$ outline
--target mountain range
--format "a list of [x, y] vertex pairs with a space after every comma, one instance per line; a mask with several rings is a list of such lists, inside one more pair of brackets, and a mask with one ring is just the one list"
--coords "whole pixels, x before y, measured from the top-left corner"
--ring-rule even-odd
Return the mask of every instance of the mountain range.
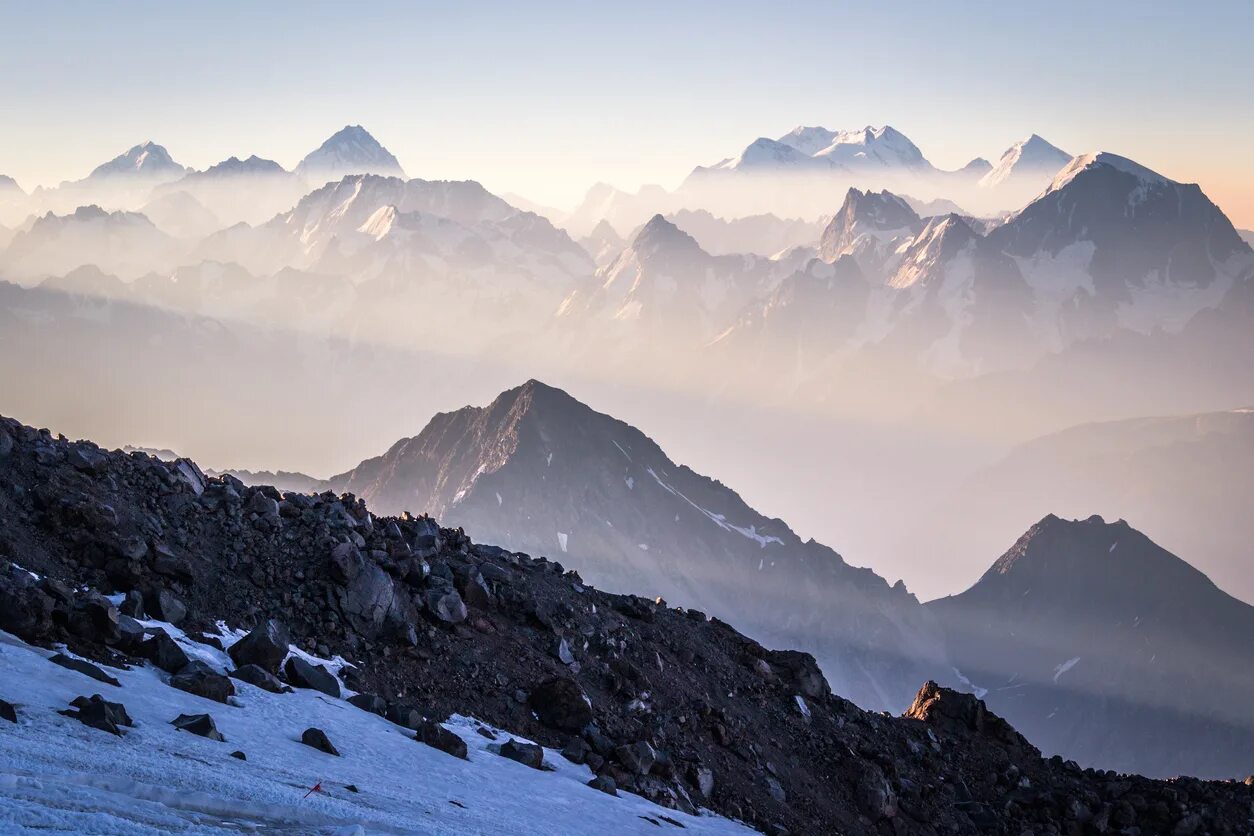
[[[534, 380], [489, 403], [435, 416], [419, 435], [399, 441], [384, 453], [320, 484], [293, 474], [290, 489], [349, 492], [390, 513], [429, 511], [466, 528], [481, 528], [514, 550], [560, 557], [593, 583], [610, 590], [632, 588], [730, 620], [767, 645], [794, 645], [814, 653], [832, 684], [865, 707], [897, 710], [909, 696], [909, 677], [921, 674], [975, 693], [1031, 735], [1043, 749], [1090, 765], [1166, 776], [1180, 771], [1211, 777], [1241, 772], [1254, 731], [1244, 707], [1254, 692], [1245, 637], [1254, 629], [1254, 608], [1221, 591], [1210, 579], [1123, 522], [1107, 523], [1098, 517], [1068, 522], [1050, 514], [1031, 527], [974, 585], [961, 594], [922, 604], [900, 582], [892, 586], [869, 569], [855, 568], [826, 546], [799, 538], [783, 521], [759, 515], [729, 487], [676, 464], [643, 433]], [[1165, 424], [1152, 433], [1171, 438], [1181, 431]]]

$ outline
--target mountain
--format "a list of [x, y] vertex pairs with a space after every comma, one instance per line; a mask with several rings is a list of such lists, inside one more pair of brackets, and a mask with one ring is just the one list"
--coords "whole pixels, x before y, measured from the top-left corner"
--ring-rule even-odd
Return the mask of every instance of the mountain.
[[[713, 255], [740, 253], [774, 256], [793, 248], [813, 246], [817, 241], [822, 228], [820, 224], [801, 220], [780, 218], [770, 214], [754, 215], [731, 219], [722, 218], [702, 209], [694, 210], [682, 209], [663, 216], [669, 221], [693, 237], [705, 251]], [[628, 237], [634, 238], [639, 228]]]
[[[1254, 541], [1254, 524], [1246, 510], [1254, 481], [1249, 462], [1254, 461], [1254, 409], [1241, 409], [1179, 416], [1128, 419], [1080, 425], [1019, 444], [997, 462], [981, 469], [937, 501], [934, 509], [919, 518], [898, 547], [910, 551], [925, 547], [961, 575], [965, 569], [974, 577], [985, 565], [978, 556], [990, 553], [1025, 529], [1044, 507], [1066, 517], [1096, 512], [1106, 517], [1140, 520], [1143, 532], [1173, 552], [1189, 556], [1190, 561], [1222, 587], [1243, 600], [1254, 601], [1254, 582], [1248, 571], [1249, 544]], [[962, 518], [969, 508], [981, 508], [981, 526], [971, 526]]]
[[819, 255], [826, 261], [832, 262], [845, 255], [853, 256], [870, 275], [877, 275], [888, 269], [899, 248], [919, 233], [924, 225], [915, 210], [902, 198], [885, 191], [877, 193], [850, 188], [840, 209], [825, 228], [820, 236]]
[[1027, 200], [1041, 192], [1073, 157], [1035, 134], [1027, 138], [1014, 144], [1004, 152], [996, 164], [978, 181], [981, 188], [1002, 191], [1006, 196], [1005, 200]]
[[591, 187], [579, 205], [562, 220], [560, 226], [576, 237], [587, 237], [602, 220], [619, 230], [631, 230], [648, 221], [653, 215], [670, 211], [676, 200], [659, 185], [644, 185], [635, 193], [629, 193], [604, 183], [597, 183]]
[[1037, 292], [1039, 311], [1034, 324], [1055, 348], [1077, 339], [1108, 334], [1116, 327], [1146, 333], [1158, 328], [1178, 332], [1196, 312], [1219, 304], [1237, 276], [1254, 263], [1254, 257], [1224, 214], [1193, 184], [1180, 184], [1125, 158], [1107, 152], [1077, 156], [1057, 176], [1041, 196], [988, 234], [989, 242], [1019, 262], [1026, 280]]
[[175, 194], [185, 194], [193, 198], [221, 221], [221, 227], [238, 223], [260, 224], [271, 219], [277, 214], [292, 208], [308, 189], [304, 179], [284, 169], [276, 162], [252, 155], [246, 159], [231, 157], [202, 171], [193, 171], [180, 179], [163, 185], [153, 191], [153, 200]]
[[349, 125], [335, 133], [307, 156], [297, 166], [294, 172], [314, 187], [352, 175], [369, 174], [405, 179], [406, 175], [396, 158], [360, 125]]
[[105, 180], [117, 178], [155, 182], [163, 182], [183, 176], [188, 171], [185, 167], [175, 162], [169, 153], [164, 147], [149, 141], [133, 147], [126, 152], [96, 167], [86, 180]]
[[852, 567], [826, 546], [799, 538], [784, 522], [759, 515], [728, 487], [672, 462], [651, 439], [628, 425], [588, 408], [562, 391], [531, 381], [498, 397], [490, 405], [437, 415], [418, 436], [397, 441], [386, 453], [330, 480], [332, 490], [352, 492], [383, 511], [425, 510], [524, 552], [559, 555], [591, 582], [612, 590], [634, 589], [731, 620], [770, 646], [800, 646], [814, 652], [833, 686], [863, 706], [899, 709], [908, 702], [916, 680], [942, 652], [915, 598], [899, 583], [893, 587], [870, 570]]
[[21, 188], [15, 179], [6, 175], [0, 175], [0, 200], [10, 200], [25, 197], [26, 193]]
[[1243, 240], [1254, 248], [1254, 230], [1238, 230], [1238, 233]]
[[868, 126], [859, 130], [833, 132], [822, 128], [798, 128], [777, 140], [762, 137], [747, 146], [738, 156], [726, 159], [707, 168], [698, 167], [691, 176], [700, 177], [712, 172], [748, 172], [763, 170], [775, 172], [791, 169], [827, 170], [836, 169], [854, 172], [869, 170], [924, 171], [932, 168], [915, 144], [891, 126], [876, 127]]
[[1153, 775], [1227, 776], [1248, 772], [1254, 729], [1249, 707], [1254, 694], [1254, 608], [1224, 593], [1201, 573], [1123, 522], [1109, 523], [1095, 516], [1082, 521], [1066, 521], [1050, 515], [1033, 527], [966, 592], [927, 604], [943, 628], [955, 668], [980, 697], [1043, 748], [1089, 764]]
[[[1249, 822], [1250, 787], [1235, 782], [1161, 781], [1089, 771], [1049, 759], [979, 699], [926, 681], [902, 717], [862, 711], [833, 692], [808, 653], [769, 649], [706, 614], [597, 589], [561, 564], [477, 542], [427, 516], [377, 516], [356, 497], [287, 493], [206, 475], [192, 462], [108, 450], [0, 418], [0, 546], [0, 718], [0, 759], [22, 775], [17, 790], [5, 789], [5, 818], [20, 829], [233, 832], [247, 828], [393, 832], [558, 833], [587, 831], [642, 834], [672, 827], [701, 835], [764, 832], [875, 834], [1078, 832], [1081, 821], [1127, 823], [1148, 833], [1237, 833]], [[413, 775], [424, 781], [415, 803]]]
[[764, 257], [749, 255], [713, 256], [703, 250], [694, 238], [658, 214], [638, 231], [630, 246], [607, 265], [597, 271], [595, 284], [575, 289], [562, 303], [557, 314], [566, 327], [574, 330], [587, 329], [597, 339], [637, 339], [644, 335], [682, 340], [690, 344], [715, 337], [751, 299], [772, 289], [781, 265]]
[[31, 282], [48, 275], [62, 275], [84, 265], [93, 265], [106, 272], [128, 279], [135, 278], [156, 269], [171, 269], [183, 253], [184, 246], [158, 229], [142, 214], [119, 211], [110, 213], [97, 206], [84, 206], [67, 215], [47, 214], [34, 220], [28, 229], [17, 232], [0, 255], [0, 274], [9, 281]]
[[146, 217], [163, 232], [178, 238], [199, 240], [222, 228], [226, 225], [199, 200], [187, 191], [181, 190], [162, 191], [138, 209], [140, 213]]
[[608, 221], [601, 219], [587, 236], [581, 238], [578, 242], [593, 260], [598, 268], [605, 266], [613, 260], [627, 245], [627, 241], [623, 239]]

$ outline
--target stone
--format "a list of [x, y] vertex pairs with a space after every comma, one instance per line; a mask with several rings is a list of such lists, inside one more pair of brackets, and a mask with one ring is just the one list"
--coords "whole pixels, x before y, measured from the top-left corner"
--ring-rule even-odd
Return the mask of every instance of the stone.
[[229, 648], [228, 653], [238, 668], [250, 664], [255, 664], [272, 674], [277, 674], [282, 663], [288, 652], [291, 639], [287, 629], [282, 623], [274, 619], [270, 619], [256, 628]]
[[715, 785], [715, 780], [713, 771], [707, 767], [702, 766], [698, 766], [692, 769], [691, 775], [692, 781], [697, 787], [702, 796], [708, 799], [712, 797]]
[[567, 732], [580, 732], [593, 718], [593, 712], [585, 698], [583, 691], [575, 680], [567, 677], [554, 677], [543, 682], [531, 690], [527, 698], [527, 704], [544, 725]]
[[615, 759], [628, 770], [638, 775], [646, 775], [652, 768], [657, 759], [657, 753], [647, 741], [638, 741], [634, 743], [617, 747], [614, 753]]
[[586, 742], [580, 738], [572, 738], [560, 752], [565, 759], [572, 763], [578, 764], [582, 764], [586, 763], [588, 756], [591, 752], [590, 748]]
[[304, 731], [301, 738], [301, 742], [306, 745], [331, 755], [339, 757], [339, 752], [332, 744], [325, 733], [319, 729], [310, 727]]
[[226, 704], [227, 698], [235, 694], [234, 686], [228, 678], [216, 672], [203, 662], [196, 660], [188, 663], [181, 671], [170, 678], [169, 684], [175, 688], [207, 699]]
[[152, 615], [154, 619], [167, 622], [173, 625], [180, 623], [187, 615], [186, 606], [171, 592], [163, 588], [157, 588], [149, 591], [144, 600], [146, 610]]
[[587, 786], [612, 796], [618, 796], [616, 783], [612, 776], [606, 775], [598, 775], [587, 783]]
[[283, 693], [285, 689], [281, 681], [268, 671], [256, 664], [247, 664], [237, 668], [230, 673], [230, 677], [273, 693]]
[[212, 717], [208, 714], [199, 714], [193, 715], [181, 714], [170, 723], [178, 729], [219, 742], [225, 742], [225, 739], [217, 729]]
[[96, 680], [120, 688], [120, 682], [95, 665], [80, 659], [73, 658], [57, 652], [54, 656], [49, 657], [49, 661], [71, 670], [75, 671]]
[[553, 655], [564, 664], [569, 666], [575, 662], [575, 658], [566, 639], [560, 638], [554, 642]]
[[3, 719], [15, 724], [17, 721], [16, 709], [12, 704], [0, 698], [0, 719]]
[[120, 727], [134, 725], [123, 704], [106, 701], [98, 693], [89, 698], [81, 696], [74, 699], [70, 704], [76, 710], [61, 710], [60, 714], [76, 719], [86, 725], [118, 736], [122, 734]]
[[420, 711], [412, 706], [400, 703], [390, 703], [387, 709], [386, 718], [396, 724], [417, 731], [421, 726], [424, 719]]
[[349, 703], [362, 710], [382, 716], [387, 716], [387, 704], [385, 700], [376, 695], [365, 693], [359, 693], [347, 698]]
[[255, 514], [259, 517], [267, 519], [275, 520], [279, 519], [280, 515], [278, 502], [260, 491], [257, 491], [252, 494], [246, 507], [247, 511]]
[[247, 759], [246, 754], [242, 751], [235, 751], [230, 754], [231, 757], [241, 760], [246, 761]]
[[284, 670], [288, 683], [295, 687], [316, 690], [335, 698], [339, 698], [341, 693], [338, 681], [323, 665], [314, 666], [300, 657], [293, 655], [288, 658], [285, 664]]
[[523, 764], [534, 769], [541, 769], [543, 764], [543, 748], [537, 744], [523, 743], [512, 738], [500, 747], [500, 755]]
[[151, 661], [159, 668], [170, 673], [177, 673], [189, 663], [189, 659], [181, 647], [164, 630], [158, 629], [138, 648], [139, 655]]
[[428, 608], [437, 619], [448, 624], [456, 624], [465, 621], [468, 615], [468, 611], [461, 597], [455, 589], [449, 589], [431, 588], [427, 593], [425, 602]]
[[430, 721], [423, 721], [417, 730], [415, 739], [425, 744], [458, 758], [467, 759], [467, 747], [464, 741], [457, 735], [437, 723]]
[[345, 587], [341, 608], [350, 625], [360, 636], [373, 640], [388, 631], [403, 633], [406, 627], [412, 627], [417, 618], [417, 613], [408, 594], [399, 594], [391, 577], [378, 564], [364, 560], [360, 573]]
[[143, 605], [143, 598], [141, 594], [138, 590], [132, 589], [126, 593], [122, 602], [119, 608], [119, 612], [123, 615], [142, 620], [146, 618], [145, 611]]

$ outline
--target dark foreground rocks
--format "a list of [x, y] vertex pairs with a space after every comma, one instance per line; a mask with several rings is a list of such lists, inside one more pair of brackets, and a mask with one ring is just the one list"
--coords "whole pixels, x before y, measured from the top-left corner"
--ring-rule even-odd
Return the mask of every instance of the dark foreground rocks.
[[[0, 418], [0, 435], [11, 441], [0, 463], [0, 628], [42, 647], [66, 646], [71, 668], [85, 677], [113, 679], [104, 667], [152, 663], [167, 670], [172, 685], [223, 702], [239, 681], [279, 691], [289, 684], [336, 693], [316, 664], [287, 664], [290, 643], [320, 658], [344, 657], [354, 665], [339, 672], [355, 706], [413, 730], [420, 741], [460, 757], [455, 735], [430, 721], [460, 713], [535, 741], [589, 767], [596, 776], [587, 792], [633, 792], [680, 811], [707, 807], [768, 832], [802, 834], [1035, 834], [1238, 834], [1254, 832], [1254, 787], [1240, 781], [1152, 780], [1090, 769], [1041, 754], [975, 697], [927, 684], [903, 718], [865, 712], [833, 693], [808, 654], [769, 650], [720, 621], [640, 597], [609, 594], [583, 584], [578, 574], [552, 561], [478, 544], [426, 517], [377, 518], [353, 495], [299, 495], [203, 475], [193, 463], [105, 451]], [[216, 634], [218, 621], [250, 633], [227, 650], [235, 666], [230, 679], [179, 656], [177, 643], [145, 632], [135, 619], [159, 610], [189, 634]], [[78, 699], [70, 716], [117, 735], [130, 723], [123, 707], [96, 697]], [[484, 730], [523, 763], [543, 766], [543, 751]], [[311, 728], [301, 738], [322, 751], [336, 752], [327, 736]], [[101, 596], [123, 594], [121, 608]]]
[[340, 753], [332, 744], [325, 732], [317, 728], [308, 728], [302, 733], [301, 742], [306, 745], [328, 754], [338, 757]]
[[181, 714], [170, 723], [178, 729], [219, 742], [225, 742], [225, 738], [217, 729], [212, 717], [207, 714], [201, 714], [193, 715]]

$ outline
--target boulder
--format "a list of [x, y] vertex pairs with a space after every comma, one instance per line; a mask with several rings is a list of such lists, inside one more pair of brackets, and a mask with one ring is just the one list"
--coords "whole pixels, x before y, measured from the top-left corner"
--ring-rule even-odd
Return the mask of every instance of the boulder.
[[345, 587], [341, 601], [341, 609], [354, 631], [366, 639], [374, 639], [389, 630], [400, 632], [412, 627], [418, 616], [408, 593], [399, 593], [391, 577], [378, 565], [369, 561], [363, 561], [360, 572]]
[[338, 757], [339, 753], [322, 730], [310, 727], [304, 731], [301, 738], [302, 743], [318, 750]]
[[439, 724], [431, 721], [423, 721], [417, 729], [415, 739], [425, 744], [458, 758], [467, 759], [467, 747], [462, 738]]
[[587, 743], [580, 738], [572, 738], [562, 750], [560, 753], [567, 761], [577, 764], [582, 764], [586, 763], [591, 750]]
[[637, 775], [647, 775], [657, 760], [657, 753], [647, 741], [638, 741], [634, 743], [617, 747], [614, 753], [616, 760], [629, 771]]
[[380, 716], [386, 716], [388, 708], [386, 701], [380, 697], [376, 695], [365, 693], [359, 693], [348, 698], [348, 702], [361, 710], [376, 714]]
[[295, 687], [316, 690], [335, 698], [339, 698], [341, 694], [339, 683], [333, 674], [328, 671], [324, 665], [314, 666], [302, 658], [294, 655], [288, 658], [284, 666], [284, 670], [288, 683]]
[[84, 660], [73, 658], [61, 653], [49, 657], [49, 661], [92, 678], [96, 680], [116, 687], [120, 687], [119, 681], [105, 672], [100, 668]]
[[273, 674], [277, 674], [281, 665], [289, 650], [290, 636], [286, 627], [280, 622], [274, 619], [270, 619], [256, 628], [229, 648], [227, 652], [238, 667], [254, 664]]
[[247, 664], [236, 669], [229, 674], [230, 677], [273, 693], [283, 693], [286, 689], [280, 680], [268, 671], [256, 664]]
[[587, 786], [615, 797], [618, 796], [616, 783], [612, 776], [606, 775], [598, 775], [587, 783]]
[[123, 704], [106, 701], [97, 693], [89, 698], [81, 696], [74, 699], [70, 704], [76, 710], [61, 710], [59, 714], [76, 719], [89, 727], [96, 728], [118, 736], [122, 734], [120, 727], [134, 725]]
[[17, 721], [16, 709], [12, 704], [0, 698], [0, 719], [3, 719], [15, 724]]
[[544, 725], [567, 732], [580, 732], [593, 718], [593, 712], [576, 680], [566, 677], [554, 677], [543, 682], [531, 690], [527, 698], [527, 704]]
[[142, 595], [138, 590], [132, 589], [126, 593], [122, 602], [119, 608], [120, 614], [136, 619], [145, 619], [146, 617], [143, 605], [143, 599]]
[[230, 754], [230, 756], [239, 760], [247, 761], [247, 757], [243, 751], [235, 751]]
[[959, 692], [939, 686], [936, 682], [930, 680], [924, 684], [903, 716], [921, 721], [935, 728], [957, 735], [972, 735], [987, 736], [1013, 748], [1034, 753], [1038, 751], [1008, 723], [988, 709], [984, 702], [972, 694]]
[[417, 731], [421, 726], [424, 719], [420, 711], [412, 706], [400, 703], [392, 703], [387, 706], [386, 716], [388, 720], [398, 725]]
[[172, 639], [164, 630], [158, 629], [138, 647], [139, 655], [151, 661], [157, 667], [172, 674], [180, 671], [189, 663], [189, 659], [179, 644]]
[[499, 752], [501, 756], [511, 759], [537, 770], [542, 768], [543, 762], [543, 748], [537, 744], [529, 743], [522, 743], [512, 738], [501, 746]]
[[466, 606], [458, 592], [451, 588], [433, 588], [427, 591], [426, 604], [433, 615], [442, 622], [449, 624], [456, 624], [466, 620], [468, 613]]
[[208, 714], [199, 714], [193, 715], [181, 714], [170, 723], [178, 729], [185, 731], [219, 742], [225, 742], [225, 738], [217, 729], [212, 717]]
[[171, 592], [163, 588], [155, 588], [146, 594], [144, 600], [145, 608], [155, 619], [167, 622], [173, 625], [180, 623], [187, 615], [186, 606]]
[[170, 678], [169, 684], [173, 687], [201, 697], [226, 704], [227, 698], [235, 694], [234, 686], [229, 679], [213, 670], [203, 662], [196, 660], [188, 663], [181, 671]]

